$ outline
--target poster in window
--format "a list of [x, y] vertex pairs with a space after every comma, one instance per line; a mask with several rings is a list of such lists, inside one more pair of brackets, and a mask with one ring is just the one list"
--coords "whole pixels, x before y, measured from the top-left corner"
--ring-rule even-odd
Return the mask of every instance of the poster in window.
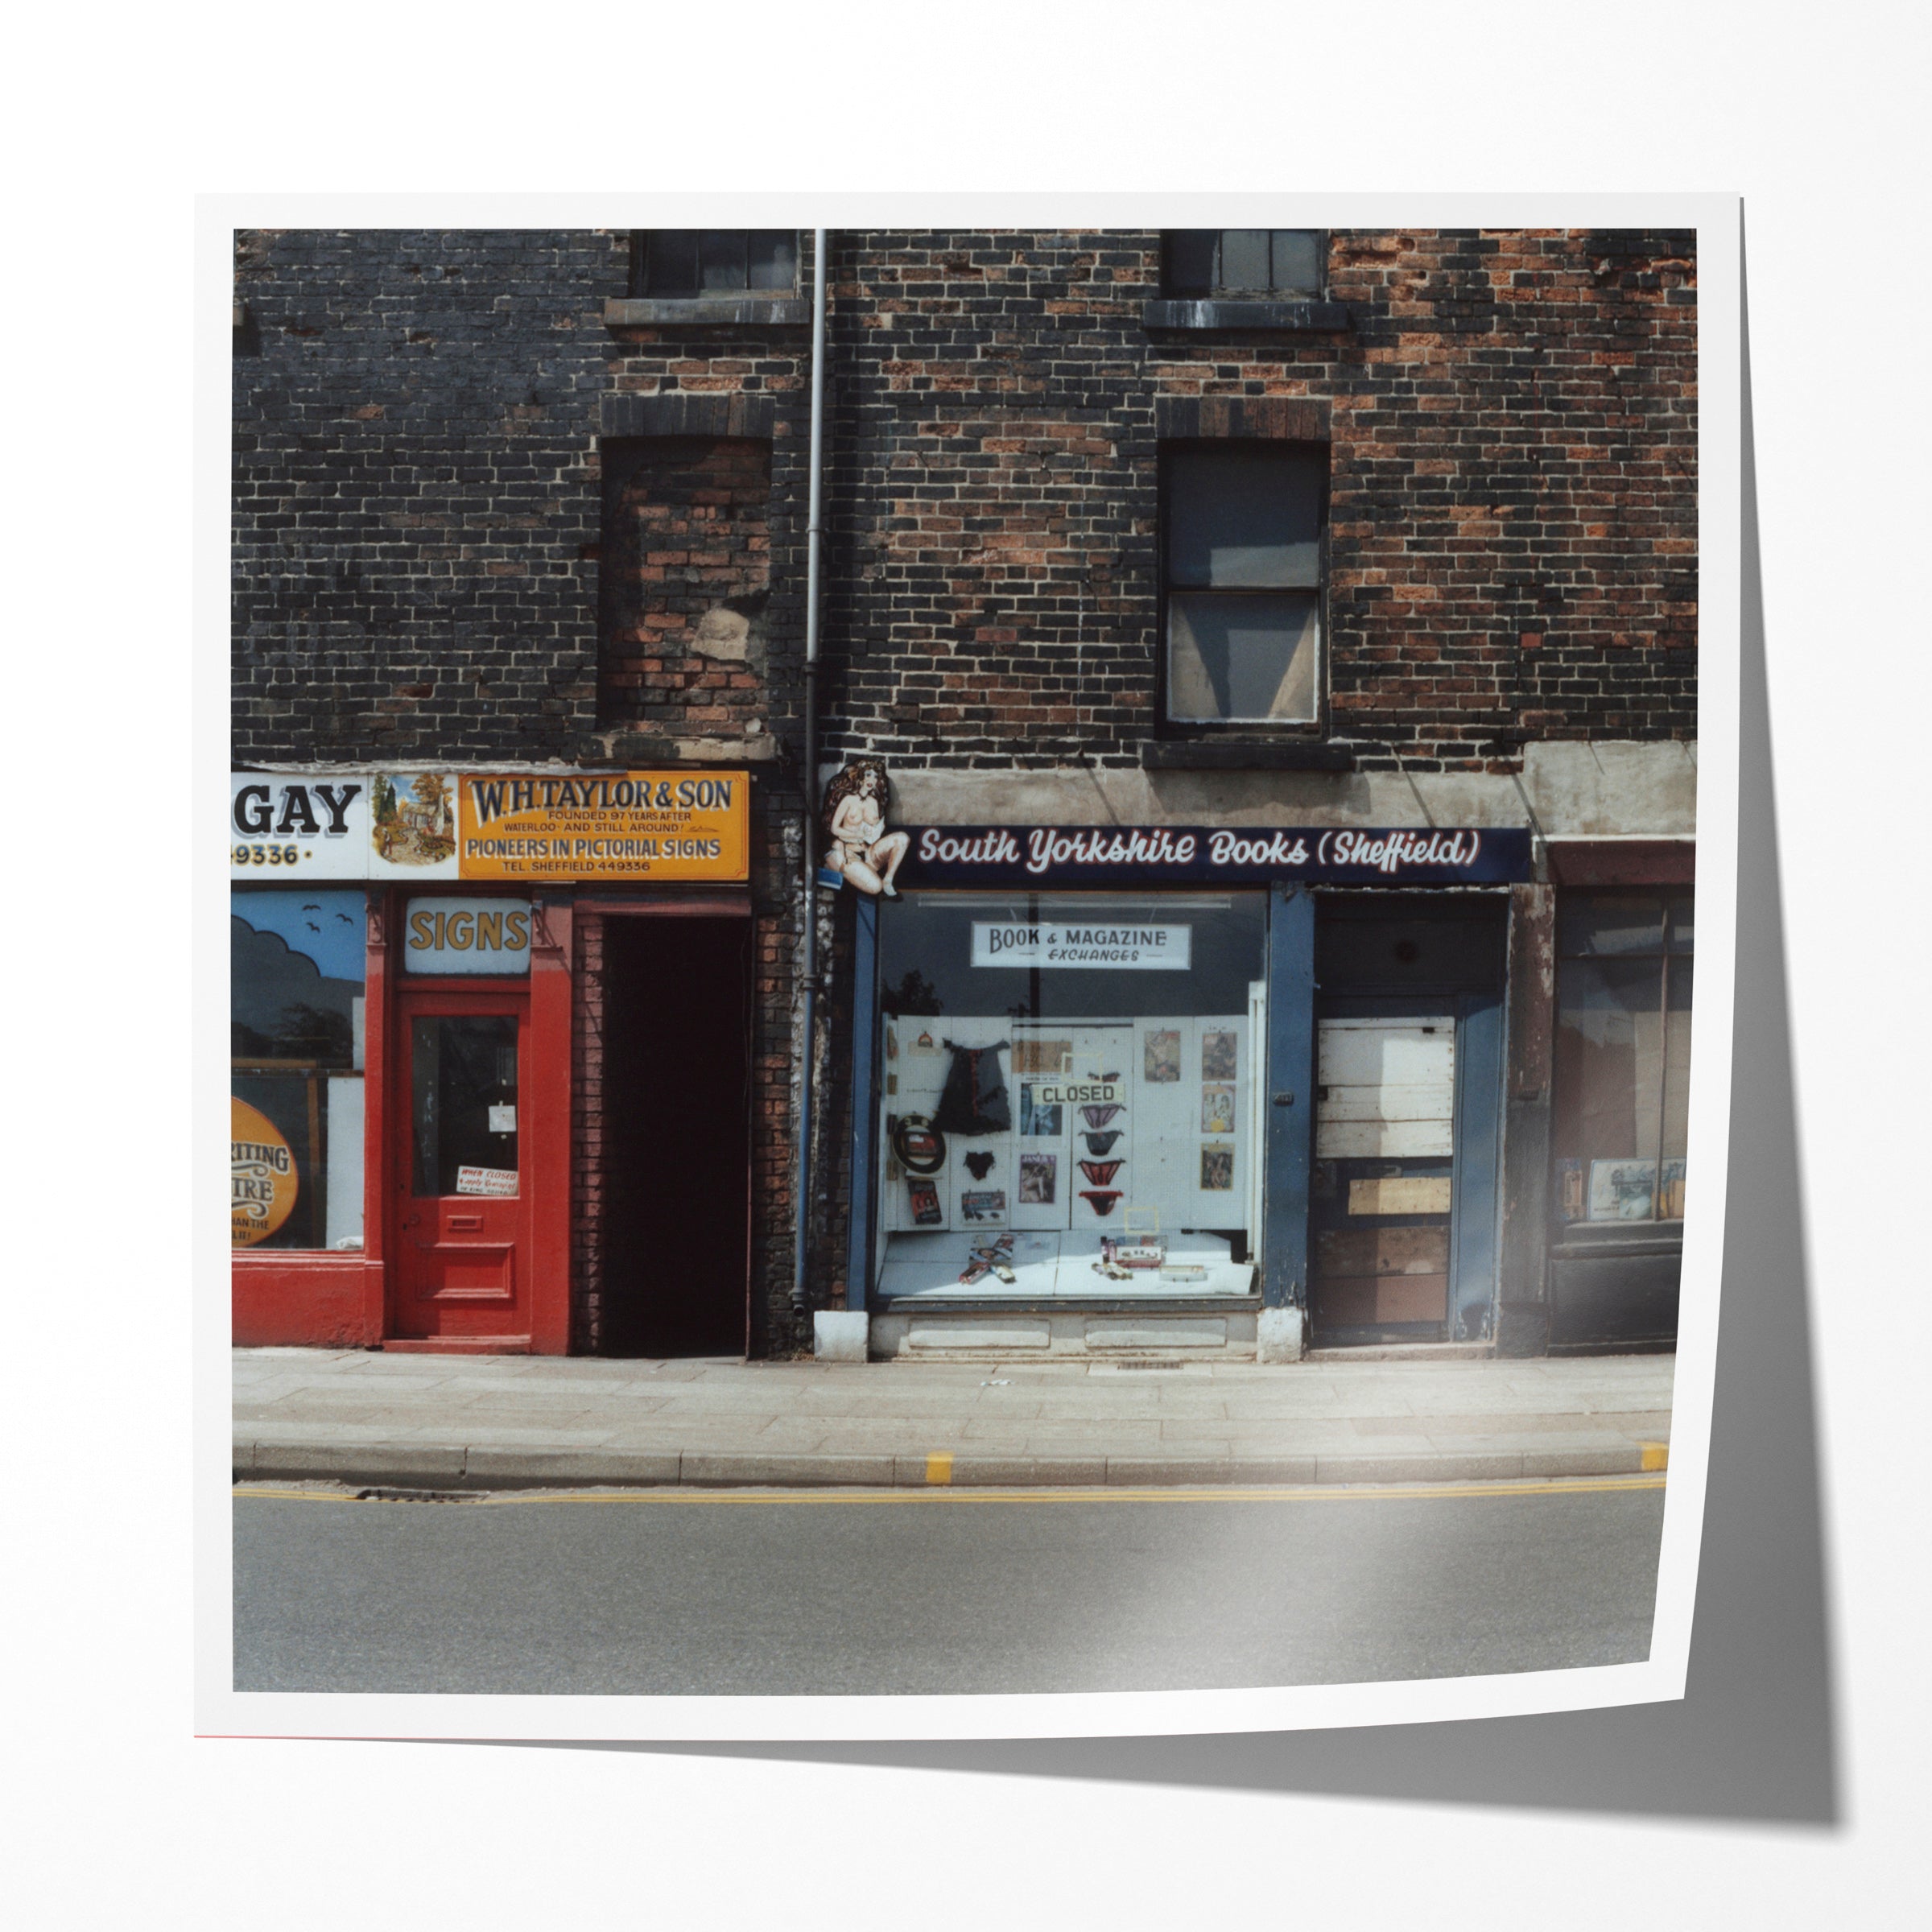
[[1653, 1219], [1658, 1163], [1648, 1158], [1593, 1159], [1590, 1165], [1588, 1206], [1591, 1222], [1647, 1220]]
[[942, 1225], [944, 1219], [935, 1184], [931, 1179], [909, 1179], [909, 1204], [914, 1224], [919, 1227]]
[[1015, 1041], [1012, 1049], [1013, 1072], [1017, 1075], [1033, 1074], [1051, 1075], [1065, 1073], [1071, 1069], [1071, 1043], [1069, 1038], [1022, 1038]]
[[1659, 1220], [1680, 1220], [1684, 1217], [1686, 1162], [1683, 1159], [1671, 1159], [1662, 1162], [1657, 1215]]
[[1205, 1135], [1232, 1135], [1235, 1128], [1236, 1088], [1232, 1084], [1214, 1083], [1203, 1085], [1202, 1104], [1201, 1131]]
[[1557, 1199], [1558, 1216], [1565, 1224], [1583, 1220], [1587, 1212], [1585, 1163], [1579, 1158], [1563, 1158], [1557, 1162]]
[[1202, 1036], [1202, 1076], [1204, 1080], [1232, 1080], [1236, 1078], [1237, 1063], [1236, 1034], [1232, 1030], [1205, 1031]]
[[1204, 1191], [1232, 1191], [1233, 1186], [1233, 1166], [1234, 1150], [1232, 1145], [1203, 1145], [1200, 1150], [1200, 1189]]
[[295, 1155], [287, 1139], [265, 1114], [237, 1098], [231, 1097], [231, 1240], [235, 1247], [252, 1246], [272, 1236], [287, 1220], [295, 1204], [299, 1184]]
[[1177, 1030], [1159, 1029], [1149, 1030], [1143, 1034], [1143, 1080], [1149, 1084], [1177, 1084], [1181, 1077], [1180, 1034]]
[[1003, 1188], [963, 1191], [960, 1198], [962, 1218], [966, 1222], [996, 1224], [1005, 1221], [1007, 1213], [1007, 1195]]
[[1057, 1156], [1051, 1154], [1030, 1153], [1020, 1156], [1018, 1199], [1022, 1204], [1052, 1205], [1056, 1201]]

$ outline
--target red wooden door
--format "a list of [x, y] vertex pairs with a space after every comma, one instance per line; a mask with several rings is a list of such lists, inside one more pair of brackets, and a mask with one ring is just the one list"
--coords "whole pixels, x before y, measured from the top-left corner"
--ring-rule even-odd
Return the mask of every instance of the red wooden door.
[[391, 1084], [395, 1150], [393, 1334], [402, 1338], [516, 1344], [531, 1336], [534, 1282], [529, 1046], [529, 1000], [523, 990], [406, 992], [398, 997], [399, 1077]]

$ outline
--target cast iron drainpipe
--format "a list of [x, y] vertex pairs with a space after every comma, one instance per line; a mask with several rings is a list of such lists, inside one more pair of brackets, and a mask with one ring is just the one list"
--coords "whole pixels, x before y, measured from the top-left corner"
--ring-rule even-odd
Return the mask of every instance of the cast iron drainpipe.
[[800, 860], [800, 886], [803, 920], [802, 975], [803, 993], [799, 1096], [800, 1133], [795, 1223], [795, 1266], [791, 1295], [795, 1334], [806, 1314], [807, 1245], [811, 1188], [814, 1108], [812, 1076], [817, 966], [816, 715], [821, 535], [826, 229], [813, 229], [813, 306], [808, 477], [807, 571], [803, 693], [803, 819]]

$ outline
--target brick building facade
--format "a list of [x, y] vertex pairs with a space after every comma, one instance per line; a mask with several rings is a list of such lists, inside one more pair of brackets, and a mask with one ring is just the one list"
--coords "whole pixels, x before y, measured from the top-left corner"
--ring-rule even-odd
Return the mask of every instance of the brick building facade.
[[[1228, 1194], [1202, 1252], [1123, 1348], [1415, 1340], [1517, 1350], [1653, 1343], [1672, 1330], [1688, 1001], [1696, 715], [1696, 358], [1694, 237], [1678, 232], [836, 232], [827, 249], [820, 753], [812, 795], [848, 759], [884, 762], [895, 827], [1265, 833], [1468, 830], [1488, 854], [1471, 873], [1274, 865], [1189, 884], [1191, 975], [1034, 972], [984, 1028], [1133, 1049], [1112, 1146], [953, 1133], [938, 1228], [907, 1220], [923, 1197], [890, 1138], [925, 1032], [894, 968], [969, 942], [971, 877], [910, 855], [902, 903], [831, 877], [813, 889], [828, 966], [811, 1125], [808, 1303], [868, 1314], [873, 1350], [972, 1345], [987, 1307], [1049, 1351], [1103, 1348], [1146, 1280], [960, 1284], [955, 1256], [923, 1286], [912, 1260], [956, 1237], [1077, 1245], [1145, 1190], [1198, 1220]], [[630, 879], [542, 888], [569, 992], [568, 1346], [580, 1349], [809, 1345], [791, 1309], [800, 1150], [799, 975], [806, 860], [803, 687], [813, 260], [809, 234], [654, 244], [625, 233], [280, 233], [237, 237], [234, 757], [237, 772], [747, 772], [749, 857], [741, 887]], [[675, 1191], [663, 1146], [635, 1118], [678, 1008], [660, 954], [707, 984], [743, 972], [749, 1257], [737, 1327], [648, 1311], [719, 1261], [716, 1207], [712, 1247], [634, 1215], [642, 1174]], [[237, 1321], [254, 1338], [398, 1340], [394, 1261], [375, 1265], [407, 1124], [372, 1132], [359, 1285], [325, 1290], [279, 1238], [238, 1259]], [[1421, 1131], [1315, 1120], [1329, 1054], [1427, 1055], [1453, 1022], [1441, 1121]], [[1022, 920], [1091, 903], [1178, 935], [1154, 872], [1082, 876], [1076, 860], [979, 887]], [[1377, 1162], [1440, 1212], [1328, 1213]], [[1154, 1128], [1168, 1084], [1201, 1087], [1195, 1125]], [[1420, 1080], [1364, 1091], [1368, 1112], [1430, 1104]], [[391, 947], [402, 901], [371, 895], [371, 948]], [[1220, 980], [1211, 1009], [1140, 989]], [[1153, 1042], [1179, 1038], [1178, 1081]]]

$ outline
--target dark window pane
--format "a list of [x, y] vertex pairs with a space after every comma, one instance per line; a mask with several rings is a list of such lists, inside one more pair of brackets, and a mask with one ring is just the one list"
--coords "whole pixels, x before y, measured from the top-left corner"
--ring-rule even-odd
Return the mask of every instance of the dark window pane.
[[416, 1018], [411, 1022], [414, 1193], [422, 1196], [502, 1191], [502, 1187], [471, 1177], [467, 1186], [461, 1169], [481, 1170], [495, 1177], [517, 1173], [518, 1021], [507, 1015]]
[[1216, 231], [1176, 231], [1167, 240], [1167, 273], [1169, 290], [1178, 295], [1206, 295], [1215, 285], [1215, 258], [1218, 237]]
[[1656, 959], [1576, 959], [1559, 963], [1552, 1133], [1555, 1168], [1554, 1208], [1558, 1220], [1611, 1221], [1653, 1220], [1664, 1107], [1665, 1043], [1662, 962]]
[[1313, 295], [1320, 293], [1322, 281], [1318, 231], [1272, 230], [1272, 287], [1278, 292]]
[[1314, 721], [1316, 717], [1319, 598], [1314, 592], [1291, 591], [1259, 594], [1174, 593], [1169, 601], [1168, 715], [1180, 721]]
[[754, 289], [791, 289], [795, 287], [797, 276], [797, 250], [795, 236], [791, 231], [755, 231], [749, 237], [749, 287]]
[[1668, 997], [1666, 1013], [1664, 1085], [1658, 1219], [1682, 1219], [1685, 1166], [1687, 1150], [1688, 1106], [1692, 1026], [1693, 960], [1688, 957], [1674, 957], [1668, 963]]
[[1252, 444], [1214, 450], [1175, 450], [1169, 469], [1168, 568], [1170, 581], [1178, 585], [1220, 587], [1316, 586], [1320, 581], [1320, 527], [1326, 457], [1319, 451]]
[[1269, 260], [1269, 230], [1231, 230], [1221, 232], [1219, 287], [1231, 291], [1262, 291], [1270, 288]]
[[743, 290], [746, 283], [746, 238], [745, 231], [705, 231], [700, 236], [700, 283], [702, 293]]
[[1687, 894], [1671, 899], [1670, 907], [1670, 950], [1674, 952], [1687, 954], [1694, 951], [1694, 897]]
[[654, 297], [674, 298], [695, 296], [698, 291], [697, 235], [695, 231], [655, 231], [648, 237], [647, 293]]
[[1663, 947], [1663, 902], [1653, 895], [1596, 895], [1581, 898], [1567, 895], [1558, 899], [1558, 952], [1564, 956], [1612, 956], [1661, 952]]

